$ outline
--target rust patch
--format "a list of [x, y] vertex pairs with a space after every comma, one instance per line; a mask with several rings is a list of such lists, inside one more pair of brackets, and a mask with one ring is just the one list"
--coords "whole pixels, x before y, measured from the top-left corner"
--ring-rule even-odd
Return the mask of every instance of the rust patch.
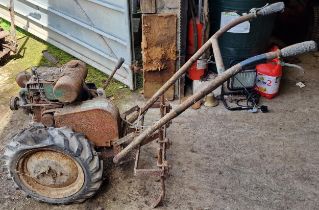
[[41, 121], [45, 126], [49, 127], [53, 127], [54, 125], [54, 119], [53, 114], [49, 113], [42, 115]]
[[119, 113], [117, 108], [112, 103], [105, 99], [101, 98], [96, 98], [94, 99], [85, 101], [77, 105], [72, 105], [66, 106], [62, 109], [59, 109], [55, 112], [54, 117], [56, 127], [61, 127], [65, 126], [69, 127], [76, 132], [79, 132], [85, 134], [87, 138], [91, 141], [97, 146], [111, 146], [111, 142], [119, 138]]
[[54, 87], [54, 94], [57, 99], [62, 102], [74, 102], [77, 98], [81, 92], [83, 86], [83, 82], [84, 82], [87, 75], [88, 71], [85, 64], [81, 61], [77, 60], [72, 60], [65, 64], [63, 68], [63, 70], [62, 77], [58, 79]]
[[18, 175], [25, 186], [34, 192], [42, 196], [55, 199], [67, 197], [72, 195], [78, 192], [82, 188], [84, 181], [84, 175], [83, 171], [80, 166], [73, 158], [62, 153], [57, 151], [51, 150], [42, 150], [32, 151], [33, 150], [24, 154], [18, 162], [16, 170], [20, 172]]

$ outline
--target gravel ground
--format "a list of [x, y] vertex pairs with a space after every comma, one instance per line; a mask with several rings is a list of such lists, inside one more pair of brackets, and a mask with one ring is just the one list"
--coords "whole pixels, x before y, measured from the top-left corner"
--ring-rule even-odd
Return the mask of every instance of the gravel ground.
[[[269, 106], [270, 112], [254, 114], [245, 111], [237, 112], [227, 112], [221, 104], [215, 108], [207, 108], [203, 107], [198, 111], [188, 110], [175, 120], [169, 129], [168, 135], [173, 143], [168, 153], [168, 157], [171, 167], [170, 176], [167, 180], [167, 194], [164, 205], [158, 209], [319, 209], [319, 100], [318, 96], [319, 80], [319, 74], [317, 66], [319, 59], [319, 53], [299, 57], [296, 61], [305, 68], [306, 74], [302, 75], [296, 70], [286, 69], [279, 97], [272, 100], [263, 100], [262, 103]], [[40, 203], [30, 198], [25, 197], [21, 191], [15, 190], [11, 181], [7, 179], [1, 171], [0, 176], [0, 209], [39, 209], [43, 210], [68, 209], [149, 209], [152, 202], [159, 192], [159, 181], [152, 178], [137, 178], [133, 176], [133, 160], [123, 165], [117, 167], [110, 164], [106, 171], [105, 181], [99, 193], [93, 198], [81, 204], [62, 206]], [[14, 113], [3, 108], [2, 113], [2, 132], [0, 136], [2, 155], [4, 144], [10, 140], [9, 136], [25, 125], [28, 118], [19, 111]], [[122, 101], [120, 108], [124, 109], [141, 100], [140, 96], [132, 95], [130, 100]], [[145, 159], [152, 160], [155, 156], [151, 153], [152, 145], [145, 152]], [[294, 84], [301, 80], [307, 85], [302, 90]], [[154, 115], [150, 113], [150, 121], [154, 120]]]

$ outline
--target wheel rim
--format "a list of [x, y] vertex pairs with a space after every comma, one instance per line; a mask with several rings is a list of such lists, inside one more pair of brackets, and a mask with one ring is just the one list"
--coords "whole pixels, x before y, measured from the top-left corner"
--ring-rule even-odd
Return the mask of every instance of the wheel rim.
[[59, 151], [46, 149], [47, 150], [38, 150], [29, 152], [24, 154], [19, 160], [17, 166], [18, 176], [27, 189], [34, 193], [53, 199], [58, 199], [67, 197], [75, 194], [80, 191], [84, 184], [85, 179], [84, 174], [82, 168], [76, 160], [70, 156]]

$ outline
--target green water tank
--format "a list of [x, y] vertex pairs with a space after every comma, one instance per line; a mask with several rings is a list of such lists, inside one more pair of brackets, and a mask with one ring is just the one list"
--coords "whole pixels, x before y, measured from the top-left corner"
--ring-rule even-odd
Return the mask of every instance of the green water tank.
[[[226, 69], [235, 64], [247, 58], [267, 51], [267, 49], [274, 24], [275, 19], [275, 15], [271, 15], [264, 17], [259, 17], [249, 22], [244, 23], [223, 34], [219, 41], [220, 48]], [[221, 26], [237, 16], [249, 12], [251, 8], [259, 8], [264, 6], [268, 3], [273, 3], [276, 1], [254, 0], [215, 0], [210, 2], [210, 13], [212, 33], [216, 32]]]

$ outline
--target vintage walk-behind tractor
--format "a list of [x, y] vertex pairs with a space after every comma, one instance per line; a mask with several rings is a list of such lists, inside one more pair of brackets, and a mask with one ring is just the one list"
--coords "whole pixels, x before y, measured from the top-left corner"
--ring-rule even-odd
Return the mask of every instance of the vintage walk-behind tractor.
[[[254, 18], [282, 11], [284, 7], [283, 3], [276, 3], [260, 9], [254, 9], [249, 13], [234, 20], [214, 34], [154, 95], [143, 107], [136, 106], [120, 115], [117, 107], [106, 98], [103, 89], [97, 89], [94, 84], [85, 83], [87, 72], [84, 62], [78, 61], [71, 61], [59, 68], [45, 67], [33, 68], [31, 73], [22, 72], [17, 77], [17, 82], [21, 88], [19, 96], [11, 99], [10, 106], [13, 110], [22, 109], [33, 116], [33, 123], [27, 128], [15, 135], [7, 146], [3, 157], [10, 176], [20, 188], [35, 199], [50, 203], [63, 204], [77, 202], [81, 202], [90, 197], [98, 190], [102, 182], [103, 166], [102, 161], [103, 157], [113, 157], [113, 163], [119, 163], [131, 150], [137, 150], [134, 169], [135, 175], [158, 176], [161, 180], [162, 191], [154, 206], [158, 205], [163, 199], [165, 194], [165, 186], [164, 181], [168, 171], [168, 164], [166, 158], [166, 150], [169, 146], [169, 141], [166, 135], [166, 130], [171, 120], [183, 112], [193, 104], [221, 85], [231, 77], [247, 67], [279, 57], [286, 57], [316, 50], [316, 42], [310, 41], [298, 44], [279, 50], [255, 56], [235, 65], [210, 82], [198, 92], [173, 109], [164, 99], [163, 93], [179, 79], [196, 60], [212, 45], [217, 68], [224, 68], [218, 45], [218, 37], [236, 25]], [[143, 169], [139, 168], [140, 147], [155, 140], [158, 142], [157, 169]], [[144, 123], [144, 115], [151, 107], [160, 108], [161, 118], [153, 124], [145, 128]], [[115, 69], [119, 68], [123, 62], [122, 59]]]

